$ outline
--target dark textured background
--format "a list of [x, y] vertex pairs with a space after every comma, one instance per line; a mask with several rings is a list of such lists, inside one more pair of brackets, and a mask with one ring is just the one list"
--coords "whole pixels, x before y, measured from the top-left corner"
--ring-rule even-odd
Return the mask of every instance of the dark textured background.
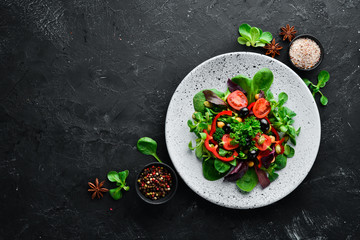
[[[360, 61], [360, 12], [358, 0], [318, 1], [269, 1], [125, 0], [121, 1], [89, 0], [57, 1], [39, 0], [2, 0], [0, 4], [0, 142], [1, 216], [0, 239], [206, 239], [360, 239], [360, 175], [359, 171]], [[326, 68], [332, 76], [323, 93], [330, 99], [327, 107], [319, 107], [322, 123], [321, 147], [315, 163], [307, 178], [293, 193], [271, 206], [253, 210], [231, 210], [214, 205], [199, 197], [181, 181], [175, 198], [164, 206], [151, 206], [141, 201], [134, 190], [135, 177], [141, 167], [154, 159], [138, 153], [135, 147], [137, 139], [146, 135], [157, 140], [159, 157], [171, 165], [165, 144], [164, 127], [166, 111], [172, 94], [185, 75], [200, 63], [219, 54], [235, 51], [249, 51], [264, 53], [263, 49], [247, 48], [236, 43], [238, 26], [245, 22], [271, 32], [284, 47], [278, 59], [287, 64], [286, 53], [289, 43], [280, 41], [279, 28], [287, 23], [295, 26], [299, 33], [311, 33], [320, 39], [326, 51], [325, 59], [319, 69], [306, 74], [299, 72], [300, 77], [307, 77], [314, 81], [319, 71]], [[102, 200], [90, 200], [87, 183], [98, 177], [104, 181], [107, 171], [129, 169], [130, 175], [128, 181], [132, 189], [119, 201], [114, 201], [108, 193]]]

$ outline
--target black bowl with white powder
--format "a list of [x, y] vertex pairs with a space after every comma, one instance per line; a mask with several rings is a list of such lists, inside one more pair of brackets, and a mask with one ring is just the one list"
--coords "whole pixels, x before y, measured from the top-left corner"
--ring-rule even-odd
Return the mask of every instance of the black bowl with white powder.
[[313, 36], [308, 34], [302, 34], [293, 39], [290, 44], [289, 51], [289, 55], [290, 61], [294, 67], [300, 70], [309, 71], [314, 69], [318, 67], [321, 63], [324, 57], [324, 50], [319, 40]]

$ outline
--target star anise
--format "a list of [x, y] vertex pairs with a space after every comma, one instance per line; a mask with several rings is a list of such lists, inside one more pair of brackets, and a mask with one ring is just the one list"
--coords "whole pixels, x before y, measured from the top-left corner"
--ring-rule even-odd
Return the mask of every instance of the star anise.
[[267, 49], [266, 55], [270, 55], [274, 58], [276, 54], [279, 55], [280, 55], [279, 50], [281, 50], [283, 47], [280, 46], [279, 43], [275, 43], [275, 39], [272, 40], [274, 41], [270, 42], [272, 43], [266, 44], [267, 45], [263, 48]]
[[290, 27], [288, 23], [286, 26], [287, 27], [281, 27], [282, 32], [280, 32], [280, 36], [281, 35], [285, 36], [283, 37], [283, 41], [285, 41], [287, 39], [291, 42], [297, 32], [294, 28], [294, 26]]
[[90, 187], [91, 188], [87, 190], [90, 192], [95, 192], [92, 195], [92, 199], [96, 198], [94, 197], [97, 196], [98, 198], [103, 197], [102, 191], [103, 192], [108, 192], [109, 190], [105, 188], [102, 188], [103, 185], [105, 181], [102, 181], [99, 185], [99, 181], [98, 178], [96, 178], [95, 183], [96, 184], [94, 184], [90, 182], [88, 182], [88, 184]]

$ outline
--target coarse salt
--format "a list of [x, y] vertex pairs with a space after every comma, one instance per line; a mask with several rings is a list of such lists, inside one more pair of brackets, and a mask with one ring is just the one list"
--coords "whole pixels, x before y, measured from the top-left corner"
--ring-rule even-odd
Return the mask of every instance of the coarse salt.
[[292, 44], [290, 48], [289, 54], [290, 58], [294, 65], [302, 69], [308, 69], [312, 68], [315, 64], [319, 62], [321, 55], [321, 50], [319, 46], [314, 40], [307, 38], [300, 38], [295, 40]]

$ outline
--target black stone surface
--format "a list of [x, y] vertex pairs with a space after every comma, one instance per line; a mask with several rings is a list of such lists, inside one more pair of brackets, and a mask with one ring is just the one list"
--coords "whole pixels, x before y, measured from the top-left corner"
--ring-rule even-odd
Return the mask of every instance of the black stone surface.
[[[79, 0], [73, 1], [35, 0], [2, 0], [0, 4], [0, 142], [1, 216], [0, 239], [317, 239], [360, 239], [360, 174], [359, 170], [360, 64], [360, 24], [358, 0], [306, 1], [275, 1], [121, 0]], [[219, 54], [235, 51], [248, 51], [265, 53], [264, 49], [243, 47], [237, 43], [238, 26], [245, 22], [271, 32], [284, 48], [277, 59], [289, 65], [286, 55], [288, 43], [282, 42], [277, 34], [280, 27], [288, 23], [295, 26], [299, 33], [313, 34], [321, 41], [326, 51], [325, 58], [319, 69], [306, 73], [298, 72], [300, 76], [315, 80], [319, 71], [326, 68], [332, 77], [322, 92], [330, 99], [327, 107], [319, 107], [322, 123], [322, 134], [320, 150], [314, 166], [305, 180], [293, 193], [273, 205], [255, 210], [231, 210], [214, 205], [199, 197], [180, 180], [177, 194], [168, 204], [160, 206], [147, 205], [137, 196], [133, 185], [135, 177], [142, 167], [154, 159], [138, 153], [135, 146], [139, 137], [148, 136], [157, 140], [159, 157], [171, 165], [165, 143], [164, 129], [166, 110], [173, 92], [186, 74], [203, 61]], [[130, 175], [128, 181], [132, 189], [119, 201], [114, 201], [108, 193], [102, 200], [91, 200], [87, 183], [98, 177], [104, 181], [108, 171], [129, 169]], [[106, 187], [111, 188], [113, 184], [106, 182]]]

